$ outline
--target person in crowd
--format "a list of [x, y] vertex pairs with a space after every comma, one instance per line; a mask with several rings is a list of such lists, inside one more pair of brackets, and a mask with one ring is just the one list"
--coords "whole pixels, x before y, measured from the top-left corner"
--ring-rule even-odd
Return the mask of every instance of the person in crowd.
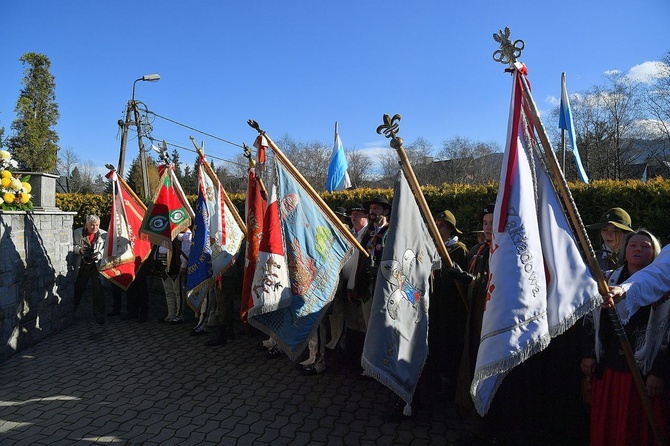
[[633, 232], [631, 219], [628, 213], [622, 208], [616, 207], [608, 210], [604, 213], [598, 223], [587, 225], [588, 229], [599, 229], [602, 242], [601, 248], [595, 252], [599, 267], [603, 271], [613, 270], [619, 267], [619, 253], [622, 247], [623, 239], [627, 233]]
[[[493, 232], [493, 215], [495, 204], [489, 203], [480, 211], [478, 220], [482, 225], [482, 230], [484, 231], [485, 241], [474, 246], [471, 251], [471, 258], [468, 272], [475, 277], [469, 284], [468, 293], [468, 299], [470, 310], [466, 325], [463, 349], [457, 382], [455, 400], [460, 407], [468, 411], [474, 410], [469, 391], [474, 374], [482, 326], [483, 313], [485, 308], [489, 271], [490, 244]], [[466, 277], [464, 282], [469, 281]]]
[[660, 252], [650, 265], [641, 270], [618, 285], [609, 287], [609, 293], [606, 300], [603, 304], [603, 308], [612, 308], [621, 299], [625, 297], [625, 303], [624, 307], [627, 311], [626, 315], [633, 313], [641, 307], [649, 305], [657, 302], [659, 298], [666, 296], [670, 290], [670, 245], [666, 245]]
[[216, 306], [216, 333], [205, 342], [205, 346], [213, 346], [224, 345], [230, 340], [235, 339], [235, 332], [234, 328], [235, 318], [235, 307], [234, 303], [235, 297], [241, 294], [243, 272], [245, 259], [243, 254], [246, 248], [243, 243], [240, 249], [238, 255], [235, 260], [216, 280], [215, 292]]
[[[585, 339], [581, 371], [591, 379], [591, 408], [590, 445], [654, 445], [654, 436], [640, 396], [613, 324], [603, 308], [599, 307], [594, 310], [586, 321]], [[647, 297], [646, 305], [637, 305], [633, 313], [625, 300], [618, 302], [615, 307], [622, 316], [625, 333], [634, 351], [635, 360], [643, 376], [646, 393], [651, 401], [658, 426], [667, 438], [670, 421], [670, 357], [669, 345], [670, 339], [670, 326], [668, 319], [670, 312], [670, 302], [668, 294], [660, 297], [658, 293]], [[639, 229], [629, 233], [624, 240], [620, 256], [621, 267], [606, 273], [608, 284], [614, 288], [613, 296], [619, 292], [617, 286], [628, 279], [635, 280], [637, 274], [649, 266], [661, 251], [657, 238], [647, 230]], [[608, 299], [603, 306], [610, 309], [612, 303]]]
[[76, 311], [80, 303], [89, 281], [92, 285], [92, 303], [95, 320], [99, 324], [105, 324], [105, 310], [104, 295], [99, 275], [99, 264], [103, 257], [105, 241], [107, 233], [100, 229], [100, 218], [95, 215], [88, 215], [84, 227], [75, 229], [73, 233], [76, 278], [74, 286], [74, 310]]
[[362, 247], [367, 250], [369, 256], [358, 256], [353, 284], [347, 286], [347, 299], [353, 307], [347, 325], [352, 328], [347, 331], [347, 344], [350, 361], [355, 368], [363, 371], [360, 362], [369, 320], [376, 279], [389, 226], [388, 220], [392, 205], [383, 197], [379, 196], [362, 204], [368, 215], [368, 223], [362, 237], [361, 242]]
[[156, 253], [156, 260], [159, 265], [161, 278], [165, 295], [167, 308], [167, 315], [159, 320], [159, 322], [167, 322], [173, 324], [177, 324], [183, 322], [183, 313], [185, 301], [185, 281], [188, 265], [188, 257], [190, 252], [191, 240], [191, 233], [190, 229], [186, 228], [173, 239], [170, 247], [158, 246]]
[[[326, 355], [327, 349], [335, 350], [342, 337], [345, 324], [344, 307], [347, 303], [346, 296], [347, 284], [352, 276], [358, 261], [358, 251], [354, 250], [352, 255], [342, 268], [336, 293], [327, 313], [328, 325], [322, 322], [316, 332], [308, 343], [309, 357], [296, 365], [301, 374], [308, 376], [323, 373], [326, 369]], [[333, 209], [334, 213], [339, 217], [346, 216], [342, 221], [352, 233], [360, 241], [367, 225], [367, 214], [363, 206], [357, 205], [348, 211], [340, 206]], [[330, 341], [326, 343], [328, 326], [330, 326]]]
[[440, 397], [445, 400], [453, 400], [454, 396], [463, 347], [463, 341], [468, 312], [467, 295], [467, 283], [463, 284], [459, 277], [468, 267], [468, 250], [465, 244], [458, 239], [463, 233], [456, 225], [456, 218], [450, 210], [444, 210], [434, 217], [435, 222], [456, 272], [456, 276], [450, 271], [445, 262], [440, 270], [435, 271], [429, 299], [429, 331], [428, 335], [429, 353], [421, 380], [427, 385], [427, 396], [434, 398]]

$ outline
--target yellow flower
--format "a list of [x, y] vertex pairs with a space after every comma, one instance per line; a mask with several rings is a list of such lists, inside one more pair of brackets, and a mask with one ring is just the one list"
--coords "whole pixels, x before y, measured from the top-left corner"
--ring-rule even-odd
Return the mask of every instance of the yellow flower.
[[15, 178], [12, 178], [11, 181], [11, 188], [16, 191], [20, 190], [22, 187], [22, 183], [19, 179]]
[[6, 170], [2, 170], [0, 173], [0, 177], [3, 178], [10, 178], [12, 174], [11, 173], [10, 171]]
[[9, 187], [11, 183], [11, 178], [9, 177], [3, 177], [0, 181], [0, 185], [5, 188]]
[[23, 193], [20, 197], [20, 202], [23, 204], [25, 204], [29, 202], [31, 198], [31, 195], [27, 193]]
[[30, 193], [32, 188], [30, 184], [31, 183], [26, 182], [22, 182], [22, 185], [26, 192], [29, 193]]
[[0, 159], [4, 159], [8, 160], [11, 159], [11, 156], [9, 152], [5, 150], [0, 150]]
[[12, 203], [13, 202], [15, 197], [14, 196], [12, 193], [5, 193], [3, 197], [4, 201], [4, 202], [8, 203]]

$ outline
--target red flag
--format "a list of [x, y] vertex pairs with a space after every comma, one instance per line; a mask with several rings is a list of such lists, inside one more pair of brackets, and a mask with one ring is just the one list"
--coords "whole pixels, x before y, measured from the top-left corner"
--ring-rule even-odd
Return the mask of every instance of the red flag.
[[145, 236], [153, 243], [159, 245], [169, 245], [176, 235], [191, 225], [194, 213], [174, 173], [173, 165], [158, 167], [161, 173], [160, 186], [141, 224], [139, 232]]
[[248, 175], [248, 187], [246, 205], [247, 244], [246, 248], [244, 272], [243, 285], [241, 297], [240, 315], [243, 322], [247, 324], [247, 311], [254, 306], [251, 292], [256, 266], [258, 260], [260, 243], [263, 233], [263, 222], [265, 210], [267, 204], [261, 193], [262, 188], [256, 176], [255, 168], [249, 168]]
[[139, 199], [122, 178], [118, 177], [115, 171], [111, 171], [105, 176], [112, 181], [112, 195], [113, 195], [111, 216], [105, 250], [105, 258], [101, 261], [100, 274], [126, 291], [133, 281], [141, 265], [151, 252], [151, 245], [149, 241], [141, 239], [138, 235], [138, 230], [146, 213], [146, 207]]

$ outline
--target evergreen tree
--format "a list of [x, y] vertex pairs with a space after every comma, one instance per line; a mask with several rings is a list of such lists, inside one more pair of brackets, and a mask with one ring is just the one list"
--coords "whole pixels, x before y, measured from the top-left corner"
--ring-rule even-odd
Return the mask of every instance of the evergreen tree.
[[70, 192], [81, 192], [82, 183], [82, 179], [80, 170], [79, 170], [78, 166], [75, 166], [72, 171], [70, 179], [69, 188]]
[[179, 156], [177, 149], [174, 149], [171, 155], [171, 160], [175, 167], [175, 174], [177, 178], [180, 182], [180, 185], [183, 179], [183, 175], [180, 163]]
[[55, 82], [54, 77], [49, 70], [51, 62], [45, 55], [31, 52], [23, 55], [20, 59], [25, 68], [22, 82], [24, 87], [21, 91], [15, 110], [16, 117], [11, 127], [15, 134], [8, 139], [8, 146], [12, 151], [21, 168], [31, 171], [54, 172], [56, 167], [59, 137], [54, 128], [59, 118], [58, 106], [55, 100]]

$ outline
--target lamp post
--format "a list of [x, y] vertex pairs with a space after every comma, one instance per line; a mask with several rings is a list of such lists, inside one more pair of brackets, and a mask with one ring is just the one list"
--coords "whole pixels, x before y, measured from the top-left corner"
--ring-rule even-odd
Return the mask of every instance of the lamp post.
[[[125, 121], [119, 120], [119, 126], [123, 128], [121, 142], [119, 163], [117, 171], [119, 175], [123, 175], [125, 156], [128, 134], [128, 130], [131, 124], [135, 124], [138, 134], [138, 142], [140, 154], [140, 164], [143, 180], [143, 184], [144, 200], [150, 199], [150, 191], [147, 166], [146, 154], [142, 140], [139, 119], [139, 112], [135, 98], [135, 89], [138, 81], [154, 82], [160, 80], [160, 74], [149, 74], [135, 80], [133, 84], [131, 100], [127, 104], [125, 117]], [[134, 121], [130, 118], [133, 117]]]

